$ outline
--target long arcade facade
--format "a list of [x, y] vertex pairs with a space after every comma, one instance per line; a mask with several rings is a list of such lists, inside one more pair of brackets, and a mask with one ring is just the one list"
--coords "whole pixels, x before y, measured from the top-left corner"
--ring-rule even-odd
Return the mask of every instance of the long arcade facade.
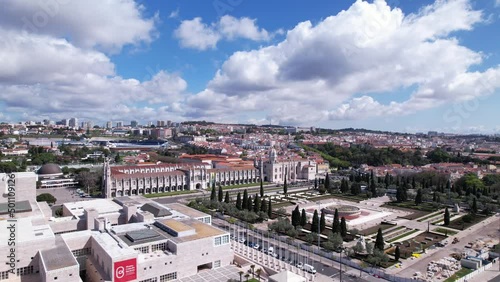
[[189, 190], [195, 190], [206, 189], [210, 187], [214, 184], [223, 186], [232, 185], [254, 183], [258, 183], [260, 179], [258, 171], [252, 166], [237, 166], [229, 168], [212, 168], [211, 164], [201, 163], [160, 163], [162, 164], [144, 165], [118, 166], [104, 165], [104, 175], [103, 184], [106, 198], [110, 198], [124, 196], [153, 194], [167, 192]]

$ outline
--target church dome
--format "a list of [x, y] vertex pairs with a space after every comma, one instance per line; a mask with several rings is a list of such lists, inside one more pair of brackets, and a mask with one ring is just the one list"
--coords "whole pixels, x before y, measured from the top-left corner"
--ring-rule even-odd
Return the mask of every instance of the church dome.
[[51, 163], [43, 165], [39, 170], [38, 168], [37, 174], [42, 175], [53, 175], [62, 174], [62, 170], [61, 169], [58, 165]]

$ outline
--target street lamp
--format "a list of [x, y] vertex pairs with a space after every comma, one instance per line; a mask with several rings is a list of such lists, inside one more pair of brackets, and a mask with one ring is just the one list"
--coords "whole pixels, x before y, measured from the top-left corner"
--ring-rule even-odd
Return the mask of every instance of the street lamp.
[[339, 279], [340, 277], [340, 282], [342, 281], [342, 253], [344, 252], [345, 248], [346, 247], [340, 247], [340, 257], [339, 262], [340, 272]]

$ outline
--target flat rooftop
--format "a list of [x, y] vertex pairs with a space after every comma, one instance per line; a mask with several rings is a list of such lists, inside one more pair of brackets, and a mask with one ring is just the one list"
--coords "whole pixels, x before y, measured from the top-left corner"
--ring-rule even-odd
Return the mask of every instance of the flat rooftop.
[[[32, 208], [29, 201], [27, 200], [23, 201], [16, 201], [15, 204], [15, 213], [30, 212], [32, 211]], [[9, 210], [7, 201], [4, 203], [0, 203], [0, 215], [8, 214], [9, 213], [8, 210]]]
[[174, 210], [178, 211], [178, 212], [183, 214], [192, 218], [197, 218], [204, 217], [208, 216], [208, 214], [201, 212], [195, 209], [189, 207], [185, 205], [177, 203], [172, 203], [163, 205]]
[[93, 209], [97, 210], [98, 214], [101, 215], [119, 212], [122, 208], [120, 205], [108, 199], [94, 199], [94, 200], [74, 202], [64, 204], [69, 211], [75, 216], [79, 217], [83, 215], [85, 209]]
[[180, 233], [186, 231], [188, 231], [194, 229], [193, 227], [183, 223], [183, 222], [173, 219], [166, 219], [156, 221], [166, 226], [176, 232]]
[[74, 266], [78, 266], [78, 263], [73, 255], [71, 251], [62, 239], [58, 239], [60, 240], [56, 240], [56, 244], [55, 248], [40, 251], [42, 261], [47, 271], [52, 271], [58, 269]]
[[[54, 234], [50, 226], [47, 223], [46, 225], [43, 217], [27, 217], [23, 218], [18, 218], [16, 226], [17, 237], [16, 239], [18, 243], [25, 242], [31, 242], [35, 243], [39, 240], [44, 240], [50, 238], [54, 238]], [[0, 247], [7, 246], [8, 239], [10, 235], [7, 231], [7, 227], [12, 223], [5, 220], [0, 220]]]

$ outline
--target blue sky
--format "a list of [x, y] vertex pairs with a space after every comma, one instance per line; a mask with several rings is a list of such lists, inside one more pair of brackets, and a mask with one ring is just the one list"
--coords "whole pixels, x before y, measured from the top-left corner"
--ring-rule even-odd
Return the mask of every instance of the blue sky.
[[500, 105], [500, 45], [499, 40], [500, 0], [475, 1], [462, 0], [420, 1], [384, 0], [364, 1], [262, 1], [239, 0], [115, 1], [104, 4], [97, 0], [86, 3], [47, 1], [45, 6], [35, 1], [6, 1], [0, 16], [0, 58], [5, 58], [0, 70], [0, 120], [11, 121], [50, 119], [55, 120], [73, 117], [102, 124], [108, 120], [119, 121], [138, 120], [142, 123], [159, 120], [207, 120], [223, 122], [317, 126], [330, 128], [361, 127], [372, 129], [415, 132], [431, 130], [471, 133], [500, 133], [496, 105]]

